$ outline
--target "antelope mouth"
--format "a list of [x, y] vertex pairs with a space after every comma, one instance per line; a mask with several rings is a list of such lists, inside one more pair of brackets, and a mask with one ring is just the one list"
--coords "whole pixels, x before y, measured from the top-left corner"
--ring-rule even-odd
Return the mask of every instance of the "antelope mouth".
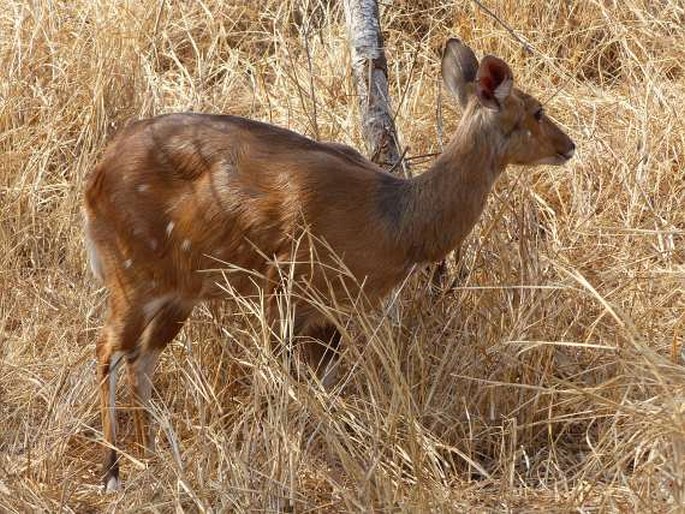
[[562, 153], [558, 153], [557, 156], [559, 158], [564, 162], [565, 162], [569, 160], [574, 156], [575, 152], [575, 148], [572, 148], [572, 149], [566, 152]]
[[565, 152], [557, 152], [555, 156], [547, 159], [543, 160], [545, 164], [558, 165], [562, 165], [566, 163], [573, 158], [575, 152], [575, 148]]
[[559, 152], [552, 156], [546, 157], [534, 162], [533, 165], [556, 165], [554, 166], [562, 165], [569, 161], [574, 155], [574, 150], [563, 153]]
[[571, 157], [566, 154], [562, 153], [558, 153], [553, 159], [553, 164], [564, 164], [569, 161]]

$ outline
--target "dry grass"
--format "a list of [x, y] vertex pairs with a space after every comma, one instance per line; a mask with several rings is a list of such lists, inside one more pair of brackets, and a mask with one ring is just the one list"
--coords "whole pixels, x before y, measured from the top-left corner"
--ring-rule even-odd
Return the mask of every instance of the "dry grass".
[[[680, 0], [646, 0], [563, 2], [493, 0], [487, 5], [534, 48], [530, 56], [504, 28], [473, 2], [385, 1], [382, 10], [398, 129], [412, 156], [437, 152], [459, 117], [444, 94], [438, 111], [438, 51], [449, 35], [458, 34], [481, 53], [493, 52], [509, 60], [519, 83], [541, 97], [579, 145], [577, 158], [564, 168], [512, 169], [501, 179], [453, 274], [458, 287], [431, 298], [422, 277], [414, 277], [401, 291], [394, 314], [330, 312], [346, 327], [343, 388], [331, 392], [291, 381], [281, 362], [265, 350], [259, 302], [244, 300], [200, 309], [164, 355], [155, 378], [154, 410], [158, 425], [158, 456], [146, 463], [128, 457], [123, 464], [124, 493], [104, 496], [99, 492], [100, 428], [95, 394], [94, 335], [102, 318], [103, 294], [86, 269], [79, 208], [83, 182], [110, 136], [129, 119], [182, 110], [234, 113], [278, 123], [320, 139], [341, 141], [362, 148], [341, 8], [336, 1], [177, 2], [31, 1], [2, 0], [0, 10], [0, 510], [5, 512], [56, 511], [278, 511], [292, 504], [297, 512], [386, 511], [421, 512], [502, 511], [677, 512], [685, 503], [685, 375], [682, 353], [685, 325], [685, 4]], [[130, 417], [123, 413], [124, 448], [132, 450]], [[419, 173], [427, 159], [416, 159], [413, 168]]]

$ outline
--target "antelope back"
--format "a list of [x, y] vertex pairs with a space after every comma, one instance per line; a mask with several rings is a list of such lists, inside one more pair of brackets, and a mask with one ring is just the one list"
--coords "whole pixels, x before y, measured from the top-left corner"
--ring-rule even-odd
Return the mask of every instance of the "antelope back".
[[137, 122], [120, 134], [111, 144], [90, 179], [86, 193], [87, 232], [93, 270], [113, 290], [124, 288], [151, 297], [172, 293], [195, 300], [222, 293], [215, 283], [224, 281], [219, 274], [198, 271], [231, 267], [245, 271], [227, 275], [238, 293], [253, 294], [269, 274], [275, 259], [284, 264], [296, 258], [311, 260], [311, 238], [301, 238], [306, 229], [323, 242], [316, 257], [326, 260], [326, 248], [333, 248], [357, 277], [372, 277], [367, 286], [369, 295], [387, 290], [387, 272], [405, 265], [393, 256], [393, 237], [379, 207], [379, 190], [397, 180], [345, 145], [318, 143], [284, 129], [236, 117], [187, 114], [178, 114]]

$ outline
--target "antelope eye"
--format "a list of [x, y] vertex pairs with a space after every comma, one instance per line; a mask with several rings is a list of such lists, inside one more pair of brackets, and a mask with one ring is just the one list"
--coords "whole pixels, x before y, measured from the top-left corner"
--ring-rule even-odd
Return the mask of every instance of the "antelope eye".
[[544, 114], [544, 110], [541, 108], [537, 110], [536, 110], [534, 114], [534, 116], [535, 120], [539, 122], [540, 121], [542, 120]]

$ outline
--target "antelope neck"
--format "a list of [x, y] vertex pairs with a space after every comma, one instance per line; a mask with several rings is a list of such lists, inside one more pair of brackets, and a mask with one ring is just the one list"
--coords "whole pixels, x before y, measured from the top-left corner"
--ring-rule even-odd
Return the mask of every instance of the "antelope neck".
[[402, 246], [409, 249], [408, 258], [417, 263], [438, 261], [462, 242], [472, 229], [483, 210], [487, 196], [500, 172], [504, 169], [504, 147], [501, 133], [496, 128], [488, 130], [487, 123], [479, 113], [467, 112], [455, 135], [443, 153], [428, 171], [412, 180], [405, 193], [409, 196], [404, 203], [408, 208], [399, 232]]

